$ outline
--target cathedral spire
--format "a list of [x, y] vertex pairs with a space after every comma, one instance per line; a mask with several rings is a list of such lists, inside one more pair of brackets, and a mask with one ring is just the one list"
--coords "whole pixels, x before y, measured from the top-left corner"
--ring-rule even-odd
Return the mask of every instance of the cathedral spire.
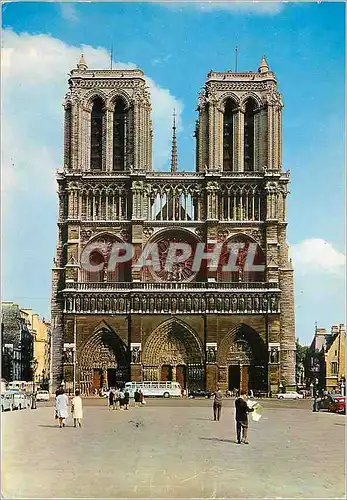
[[173, 116], [173, 125], [172, 130], [173, 128], [172, 143], [171, 162], [171, 173], [173, 173], [177, 172], [177, 150], [176, 131], [176, 114], [174, 109]]
[[258, 71], [260, 73], [264, 73], [269, 71], [269, 67], [265, 56], [264, 54], [262, 57]]
[[89, 68], [88, 67], [84, 58], [84, 54], [82, 52], [79, 63], [77, 64], [77, 68], [81, 70], [85, 70]]

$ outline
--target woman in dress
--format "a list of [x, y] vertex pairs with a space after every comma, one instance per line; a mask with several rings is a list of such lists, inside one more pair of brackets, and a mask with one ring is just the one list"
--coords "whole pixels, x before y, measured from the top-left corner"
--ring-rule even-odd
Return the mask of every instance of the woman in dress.
[[56, 398], [56, 409], [59, 425], [60, 428], [65, 427], [65, 423], [64, 421], [68, 416], [68, 409], [69, 403], [67, 395], [66, 395], [64, 390], [63, 387], [60, 391], [60, 392]]
[[82, 427], [83, 412], [83, 408], [82, 399], [80, 396], [80, 392], [81, 391], [77, 390], [75, 392], [75, 396], [72, 400], [72, 415], [74, 422], [74, 427], [78, 427], [76, 426]]

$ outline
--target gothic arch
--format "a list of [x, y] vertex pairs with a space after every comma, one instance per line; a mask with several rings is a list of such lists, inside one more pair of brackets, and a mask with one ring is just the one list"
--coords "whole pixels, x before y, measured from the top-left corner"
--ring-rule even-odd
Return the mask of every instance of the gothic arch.
[[253, 92], [249, 92], [241, 97], [240, 100], [240, 106], [243, 110], [245, 106], [247, 101], [250, 99], [252, 99], [256, 104], [256, 109], [259, 109], [263, 107], [263, 104], [261, 99], [257, 94]]
[[[120, 236], [107, 231], [103, 231], [92, 236], [83, 246], [80, 251], [81, 273], [81, 281], [86, 282], [99, 282], [103, 281], [110, 282], [121, 282], [128, 281], [129, 277], [131, 262], [118, 263], [115, 267], [115, 269], [109, 269], [109, 263], [111, 255], [112, 245], [115, 243], [124, 243], [124, 239]], [[82, 259], [86, 260], [88, 256], [87, 253], [83, 258], [83, 253], [92, 245], [99, 243], [100, 243], [100, 249], [95, 245], [89, 256], [89, 262], [93, 262], [95, 264], [103, 264], [103, 269], [94, 272], [82, 265]]]
[[106, 94], [102, 91], [98, 89], [92, 89], [91, 91], [87, 92], [85, 96], [84, 97], [84, 109], [89, 112], [91, 112], [93, 104], [96, 99], [100, 99], [103, 103], [104, 107], [106, 107], [107, 99], [107, 98]]
[[124, 91], [120, 90], [115, 90], [108, 96], [107, 101], [107, 107], [112, 111], [113, 111], [117, 100], [123, 100], [125, 104], [126, 110], [127, 111], [129, 110], [131, 106], [130, 99], [129, 95]]
[[112, 328], [110, 328], [104, 320], [94, 329], [94, 333], [77, 349], [77, 358], [79, 374], [80, 386], [83, 393], [91, 392], [93, 385], [93, 376], [97, 373], [103, 374], [104, 385], [107, 385], [107, 370], [111, 369], [116, 372], [120, 383], [124, 383], [129, 377], [129, 356], [128, 349], [126, 345]]
[[143, 364], [148, 366], [174, 365], [203, 364], [204, 360], [202, 344], [198, 336], [192, 328], [178, 318], [173, 318], [163, 322], [151, 333], [144, 346], [143, 353]]
[[224, 113], [226, 101], [230, 99], [231, 100], [234, 102], [236, 108], [240, 106], [240, 98], [234, 93], [230, 91], [222, 94], [222, 96], [220, 97], [217, 105], [219, 110]]
[[267, 351], [265, 343], [256, 331], [245, 323], [241, 323], [241, 324], [231, 329], [223, 339], [218, 348], [217, 355], [217, 362], [219, 365], [226, 366], [230, 364], [236, 364], [239, 362], [246, 364], [263, 363], [267, 363]]
[[[265, 282], [265, 275], [266, 259], [263, 250], [257, 241], [251, 236], [245, 233], [241, 232], [229, 236], [224, 242], [222, 248], [217, 271], [217, 280], [223, 282]], [[229, 261], [229, 257], [231, 250], [227, 247], [231, 242], [238, 243], [244, 243], [243, 248], [235, 249], [237, 253], [237, 258], [235, 264], [236, 270], [223, 270], [223, 266], [227, 265]], [[249, 270], [245, 265], [248, 254], [248, 250], [251, 243], [256, 243], [256, 251], [251, 261], [255, 266], [263, 266], [263, 270]]]

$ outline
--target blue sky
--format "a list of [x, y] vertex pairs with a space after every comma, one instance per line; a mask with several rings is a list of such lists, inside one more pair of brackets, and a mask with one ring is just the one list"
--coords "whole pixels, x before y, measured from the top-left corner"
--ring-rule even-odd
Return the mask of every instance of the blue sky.
[[312, 338], [315, 320], [323, 327], [345, 322], [344, 262], [345, 244], [344, 202], [345, 198], [344, 137], [345, 7], [343, 3], [200, 3], [178, 4], [150, 3], [17, 3], [2, 5], [4, 35], [3, 70], [3, 217], [2, 300], [16, 300], [24, 307], [30, 307], [49, 318], [51, 264], [56, 242], [56, 219], [55, 170], [62, 165], [62, 100], [67, 88], [67, 73], [76, 63], [82, 49], [90, 67], [108, 67], [110, 47], [113, 43], [113, 61], [122, 65], [138, 65], [150, 80], [154, 120], [154, 169], [168, 169], [172, 108], [177, 107], [179, 120], [178, 141], [180, 170], [194, 170], [195, 145], [193, 136], [198, 92], [204, 84], [208, 70], [235, 69], [234, 47], [238, 46], [238, 70], [257, 70], [262, 55], [266, 54], [270, 67], [276, 73], [285, 106], [283, 112], [283, 168], [291, 171], [291, 194], [288, 200], [288, 237], [295, 265], [297, 335], [307, 343]]

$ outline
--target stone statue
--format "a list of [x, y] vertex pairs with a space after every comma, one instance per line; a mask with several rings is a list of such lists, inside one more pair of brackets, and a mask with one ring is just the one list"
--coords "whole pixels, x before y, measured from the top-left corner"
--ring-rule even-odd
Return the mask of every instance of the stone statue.
[[124, 311], [125, 302], [123, 297], [122, 296], [119, 300], [119, 310], [120, 312]]
[[142, 312], [146, 312], [147, 308], [147, 301], [146, 297], [142, 297]]
[[191, 297], [188, 297], [186, 301], [187, 312], [191, 312], [192, 308], [192, 302]]
[[245, 306], [244, 302], [245, 302], [243, 297], [241, 296], [239, 299], [239, 310], [242, 311], [244, 310], [244, 304]]
[[79, 312], [80, 310], [80, 304], [81, 306], [80, 302], [80, 298], [81, 297], [77, 296], [76, 301], [76, 312]]
[[237, 311], [237, 300], [236, 296], [233, 296], [232, 299], [232, 311], [235, 312]]
[[208, 349], [207, 356], [207, 363], [215, 363], [216, 361], [216, 353], [214, 348], [213, 347], [209, 347]]
[[268, 306], [268, 300], [265, 295], [263, 298], [262, 304], [263, 312], [267, 312]]
[[254, 299], [254, 309], [257, 313], [259, 310], [259, 298], [256, 296]]
[[149, 309], [151, 313], [152, 311], [153, 313], [154, 309], [155, 302], [153, 297], [151, 297], [149, 301]]
[[140, 349], [137, 345], [136, 347], [133, 347], [132, 352], [132, 363], [140, 363]]
[[251, 297], [248, 297], [247, 300], [247, 308], [248, 312], [252, 312], [252, 301]]

